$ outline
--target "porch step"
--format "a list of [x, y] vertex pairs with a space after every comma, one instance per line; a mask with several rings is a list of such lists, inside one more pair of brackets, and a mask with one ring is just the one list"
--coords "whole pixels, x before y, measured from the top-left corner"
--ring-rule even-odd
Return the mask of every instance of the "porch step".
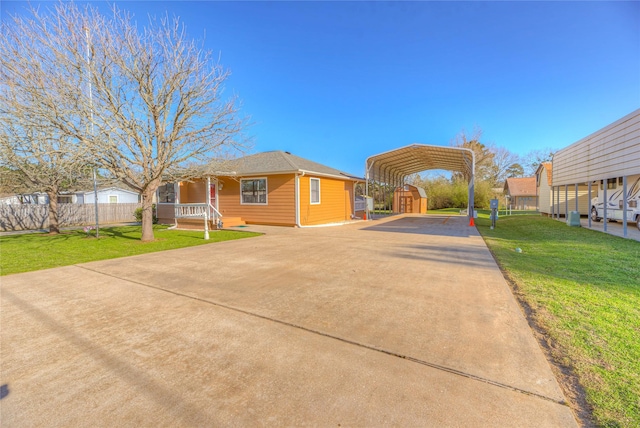
[[[177, 228], [181, 229], [198, 230], [204, 230], [204, 219], [197, 217], [199, 218], [181, 218], [177, 219]], [[239, 217], [223, 217], [222, 220], [223, 224], [223, 228], [246, 225], [246, 222]], [[217, 225], [211, 220], [209, 220], [209, 229], [213, 230], [217, 229]]]
[[227, 228], [231, 227], [238, 226], [246, 225], [246, 222], [240, 217], [222, 217], [223, 227], [223, 228]]
[[[177, 221], [177, 228], [179, 229], [200, 230], [204, 230], [204, 220], [201, 218], [178, 218]], [[209, 229], [214, 231], [217, 227], [212, 220], [209, 220]]]

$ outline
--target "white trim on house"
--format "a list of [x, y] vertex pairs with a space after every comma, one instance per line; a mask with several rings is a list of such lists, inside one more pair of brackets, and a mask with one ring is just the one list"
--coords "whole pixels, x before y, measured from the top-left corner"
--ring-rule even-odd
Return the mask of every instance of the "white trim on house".
[[[318, 178], [310, 177], [310, 204], [313, 205], [317, 205], [321, 204], [321, 189], [320, 178]], [[314, 193], [312, 184], [312, 180], [317, 182], [317, 201], [314, 201]]]
[[[240, 205], [254, 205], [263, 206], [268, 205], [268, 177], [253, 177], [251, 178], [244, 178], [240, 179]], [[255, 181], [258, 180], [265, 180], [265, 190], [264, 188], [265, 196], [265, 202], [243, 202], [243, 192], [242, 187], [243, 181]]]

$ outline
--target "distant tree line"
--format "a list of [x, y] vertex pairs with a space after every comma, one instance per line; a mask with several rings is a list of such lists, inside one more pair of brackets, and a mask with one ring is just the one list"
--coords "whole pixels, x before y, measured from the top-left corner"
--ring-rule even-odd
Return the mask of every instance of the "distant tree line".
[[[521, 157], [505, 148], [482, 142], [482, 130], [477, 127], [469, 137], [464, 130], [452, 140], [451, 146], [471, 149], [475, 155], [474, 204], [476, 208], [488, 208], [490, 199], [495, 198], [501, 199], [503, 186], [507, 178], [533, 176], [540, 163], [551, 160], [555, 150], [550, 148], [534, 150]], [[467, 207], [468, 195], [468, 183], [469, 177], [460, 172], [454, 172], [450, 175], [440, 174], [435, 176], [427, 174], [420, 175], [416, 174], [409, 179], [410, 184], [424, 188], [428, 198], [428, 209], [458, 208], [462, 209]]]

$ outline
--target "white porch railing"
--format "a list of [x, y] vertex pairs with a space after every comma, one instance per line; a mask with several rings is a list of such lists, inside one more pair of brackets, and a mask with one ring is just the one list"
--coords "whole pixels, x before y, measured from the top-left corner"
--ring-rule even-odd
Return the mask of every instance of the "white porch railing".
[[221, 228], [222, 224], [221, 219], [223, 216], [213, 205], [204, 203], [193, 203], [191, 204], [175, 204], [174, 208], [175, 210], [174, 215], [176, 219], [181, 218], [188, 218], [201, 217], [207, 220], [212, 220]]
[[222, 214], [213, 206], [209, 204], [203, 203], [193, 203], [191, 204], [175, 204], [175, 218], [198, 217], [203, 217], [206, 213], [210, 219], [211, 218], [222, 217]]

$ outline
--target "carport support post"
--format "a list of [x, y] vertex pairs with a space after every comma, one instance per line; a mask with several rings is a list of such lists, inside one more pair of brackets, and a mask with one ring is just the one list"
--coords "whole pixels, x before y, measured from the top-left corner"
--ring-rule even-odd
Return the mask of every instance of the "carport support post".
[[468, 209], [469, 219], [470, 225], [472, 220], [474, 217], [474, 186], [475, 164], [475, 155], [472, 151], [472, 165], [471, 174], [468, 191], [469, 192], [468, 201], [469, 199]]
[[622, 222], [623, 226], [623, 235], [626, 239], [627, 235], [627, 205], [628, 201], [627, 196], [627, 176], [623, 176], [623, 199], [622, 197], [623, 205], [623, 218]]
[[370, 215], [368, 207], [369, 189], [369, 177], [370, 177], [369, 173], [369, 169], [368, 160], [366, 163], [366, 167], [365, 188], [365, 219], [369, 221]]
[[589, 201], [588, 208], [588, 225], [590, 229], [592, 226], [591, 213], [591, 209], [592, 189], [592, 182], [591, 179], [588, 183], [588, 203]]
[[608, 219], [607, 212], [607, 193], [608, 179], [604, 179], [603, 181], [602, 179], [603, 191], [603, 228], [604, 232], [607, 232], [607, 217]]
[[575, 187], [575, 211], [578, 212], [579, 212], [579, 196], [578, 189], [578, 185], [576, 182]]
[[565, 184], [565, 219], [568, 219], [568, 212], [569, 208], [568, 199], [568, 186], [569, 185]]

